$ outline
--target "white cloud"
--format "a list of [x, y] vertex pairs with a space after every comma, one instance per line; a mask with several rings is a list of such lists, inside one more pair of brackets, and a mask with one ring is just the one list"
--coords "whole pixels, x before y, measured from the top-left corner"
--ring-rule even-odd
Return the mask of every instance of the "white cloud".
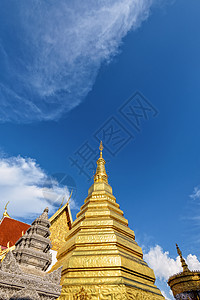
[[[156, 278], [156, 284], [160, 289], [162, 293], [166, 300], [170, 300], [174, 299], [172, 292], [169, 287], [167, 283], [168, 280], [170, 276], [174, 275], [182, 271], [182, 269], [179, 256], [176, 257], [176, 259], [171, 258], [168, 251], [163, 251], [163, 250], [159, 245], [155, 245], [157, 246], [151, 248], [148, 252], [144, 254], [144, 258], [145, 260], [148, 264], [154, 271]], [[200, 263], [198, 259], [195, 255], [189, 254], [186, 259], [186, 261], [190, 270], [200, 270]]]
[[161, 0], [83, 0], [67, 1], [63, 0], [53, 1], [32, 0], [16, 2], [12, 1], [12, 9], [6, 8], [10, 5], [6, 1], [0, 13], [0, 18], [7, 21], [2, 23], [5, 27], [0, 30], [0, 56], [2, 75], [0, 83], [0, 121], [7, 121], [30, 122], [37, 120], [55, 120], [78, 105], [92, 88], [99, 69], [103, 62], [108, 62], [117, 52], [124, 36], [131, 30], [138, 28], [144, 20], [148, 18], [152, 4]]
[[[156, 247], [151, 248], [149, 252], [145, 254], [144, 253], [144, 258], [150, 267], [154, 270], [156, 278], [160, 279], [161, 280], [167, 280], [170, 278], [169, 277], [182, 271], [182, 269], [179, 256], [175, 259], [171, 258], [170, 259], [169, 252], [164, 252], [162, 248], [158, 245], [154, 246]], [[195, 255], [189, 254], [186, 259], [186, 261], [190, 270], [200, 270], [200, 263], [198, 259]]]
[[168, 280], [169, 277], [174, 274], [181, 272], [181, 266], [180, 261], [178, 257], [175, 260], [169, 257], [169, 252], [164, 252], [162, 248], [158, 245], [154, 246], [156, 247], [150, 249], [149, 253], [144, 254], [144, 258], [147, 262], [150, 267], [154, 270], [155, 274], [156, 277], [162, 280], [163, 279]]
[[[8, 211], [12, 217], [32, 219], [38, 214], [40, 214], [46, 206], [48, 206], [51, 214], [61, 202], [63, 196], [69, 197], [69, 192], [68, 187], [60, 183], [55, 179], [50, 181], [49, 177], [33, 159], [29, 158], [25, 158], [18, 156], [19, 157], [0, 158], [0, 199], [1, 203], [0, 208], [0, 215], [3, 213], [5, 204], [9, 201]], [[75, 207], [74, 200], [71, 200], [71, 208]]]
[[171, 298], [168, 298], [168, 297], [164, 291], [162, 289], [161, 292], [162, 294], [166, 300], [171, 300]]
[[200, 263], [197, 257], [196, 256], [196, 255], [189, 254], [187, 257], [186, 261], [190, 270], [200, 270]]

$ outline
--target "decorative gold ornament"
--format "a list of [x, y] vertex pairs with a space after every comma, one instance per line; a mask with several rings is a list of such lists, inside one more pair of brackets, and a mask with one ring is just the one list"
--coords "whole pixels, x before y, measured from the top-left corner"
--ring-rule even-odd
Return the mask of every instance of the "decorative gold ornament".
[[[72, 191], [66, 204], [62, 207], [63, 202], [58, 210], [49, 220], [51, 224], [50, 231], [51, 232], [50, 239], [52, 243], [52, 250], [56, 250], [57, 251], [65, 242], [65, 236], [67, 232], [71, 229], [71, 225], [73, 221], [72, 218], [69, 202], [70, 198], [71, 200], [72, 193]], [[64, 197], [63, 200], [64, 202]]]
[[183, 270], [183, 272], [188, 272], [189, 270], [184, 258], [182, 257], [182, 253], [177, 244], [176, 243], [177, 252], [180, 258]]
[[70, 230], [66, 233], [65, 242], [58, 251], [57, 257], [58, 261], [52, 268], [52, 271], [63, 265], [61, 282], [62, 284], [62, 291], [60, 299], [67, 300], [74, 300], [80, 293], [84, 288], [84, 294], [92, 300], [102, 299], [103, 300], [158, 300], [164, 299], [159, 289], [154, 285], [155, 281], [155, 276], [153, 270], [149, 268], [147, 264], [143, 259], [142, 249], [136, 244], [134, 232], [128, 226], [128, 221], [124, 218], [123, 213], [120, 209], [112, 192], [112, 188], [108, 183], [108, 178], [105, 167], [105, 161], [102, 156], [103, 145], [101, 141], [100, 148], [100, 156], [97, 162], [97, 169], [94, 178], [94, 184], [89, 188], [88, 195]]
[[7, 211], [7, 207], [9, 203], [9, 201], [8, 201], [5, 206], [5, 210], [3, 214], [3, 218], [2, 219], [5, 217], [11, 218], [10, 217]]
[[[176, 243], [177, 252], [180, 257], [181, 265], [182, 263], [183, 272], [180, 273], [175, 275], [171, 276], [168, 281], [168, 285], [169, 285], [173, 293], [174, 297], [175, 297], [179, 294], [194, 291], [192, 292], [199, 291], [200, 291], [200, 272], [196, 271], [190, 271], [186, 263], [184, 258], [182, 257], [182, 253], [179, 248], [177, 244]], [[198, 297], [198, 296], [199, 295], [195, 296]]]
[[[68, 205], [71, 198], [73, 191], [74, 190], [72, 190], [69, 197], [67, 201], [67, 203]], [[65, 195], [63, 198], [60, 206], [59, 208], [60, 210], [63, 205], [63, 201], [64, 203]]]
[[82, 287], [79, 292], [78, 292], [74, 295], [73, 296], [73, 300], [90, 300], [91, 298], [91, 296], [88, 296], [88, 295], [84, 288]]
[[102, 156], [103, 146], [102, 141], [101, 141], [99, 149], [100, 151], [100, 156], [98, 160], [97, 161], [97, 168], [96, 172], [94, 176], [94, 182], [103, 182], [108, 184], [108, 177], [106, 173], [105, 166], [105, 161]]
[[[13, 250], [15, 247], [16, 246], [10, 247], [10, 242], [7, 243], [7, 247], [6, 249], [2, 249], [1, 245], [0, 248], [0, 262], [3, 261], [3, 260], [8, 252], [11, 250]], [[4, 216], [5, 217], [11, 218], [10, 217], [7, 211], [7, 207], [9, 203], [9, 200], [6, 204], [4, 209], [5, 209], [1, 220], [3, 220]]]
[[8, 242], [8, 247], [6, 249], [2, 249], [1, 245], [0, 248], [0, 262], [4, 261], [3, 260], [6, 256], [9, 251], [13, 251], [15, 249], [15, 245], [10, 247], [9, 248], [9, 244]]

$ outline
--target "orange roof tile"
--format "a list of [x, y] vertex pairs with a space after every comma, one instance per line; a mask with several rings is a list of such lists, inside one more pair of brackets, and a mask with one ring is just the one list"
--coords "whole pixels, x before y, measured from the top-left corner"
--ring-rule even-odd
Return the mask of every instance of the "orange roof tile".
[[16, 220], [8, 217], [4, 217], [0, 224], [0, 246], [7, 247], [7, 243], [10, 242], [9, 245], [10, 247], [13, 246], [22, 235], [22, 230], [25, 234], [26, 230], [31, 226], [27, 224]]

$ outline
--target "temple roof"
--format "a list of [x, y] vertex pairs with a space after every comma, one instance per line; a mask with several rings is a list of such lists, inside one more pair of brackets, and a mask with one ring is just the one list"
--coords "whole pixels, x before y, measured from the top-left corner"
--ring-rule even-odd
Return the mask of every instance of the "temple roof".
[[66, 204], [55, 212], [54, 215], [52, 215], [49, 219], [49, 220], [51, 223], [52, 224], [54, 223], [57, 218], [59, 218], [59, 217], [64, 211], [68, 212], [66, 213], [69, 214], [70, 223], [72, 223], [73, 222], [70, 208], [69, 203], [68, 201]]
[[71, 197], [71, 194], [66, 204], [62, 207], [58, 209], [55, 213], [49, 220], [51, 223], [50, 231], [51, 231], [50, 239], [52, 243], [52, 250], [56, 250], [57, 251], [65, 242], [65, 236], [67, 232], [71, 229], [72, 223], [73, 221], [70, 208], [69, 201]]
[[[27, 230], [30, 226], [30, 225], [20, 221], [11, 218], [7, 211], [7, 206], [9, 202], [5, 205], [5, 210], [2, 218], [0, 221], [0, 243], [1, 249], [8, 249], [14, 245]], [[71, 194], [66, 204], [62, 207], [58, 209], [55, 213], [49, 220], [51, 224], [51, 241], [53, 246], [52, 249], [57, 250], [64, 239], [66, 232], [70, 230], [72, 222], [73, 222], [69, 202]]]
[[0, 223], [0, 246], [7, 248], [8, 243], [9, 243], [9, 247], [13, 246], [22, 235], [22, 234], [26, 232], [26, 230], [31, 226], [27, 224], [16, 220], [9, 217], [4, 217]]

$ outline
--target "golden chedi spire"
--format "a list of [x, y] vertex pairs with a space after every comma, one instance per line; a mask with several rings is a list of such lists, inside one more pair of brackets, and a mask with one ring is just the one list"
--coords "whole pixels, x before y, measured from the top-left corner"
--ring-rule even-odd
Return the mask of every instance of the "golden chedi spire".
[[134, 231], [128, 227], [128, 222], [123, 213], [112, 192], [112, 188], [108, 183], [108, 178], [105, 168], [105, 161], [102, 155], [103, 146], [101, 141], [100, 146], [100, 156], [97, 162], [97, 168], [94, 177], [94, 182], [88, 191], [88, 195], [85, 200], [72, 225], [71, 229], [66, 233], [65, 242], [58, 251], [56, 264], [52, 267], [51, 271], [63, 265], [61, 281], [62, 289], [60, 299], [64, 300], [79, 299], [109, 299], [126, 300], [137, 299], [160, 300], [164, 299], [160, 291], [155, 284], [155, 276], [153, 270], [149, 268], [147, 264], [143, 259], [142, 249], [138, 245], [135, 239]]
[[181, 264], [182, 264], [183, 272], [188, 272], [189, 271], [188, 266], [185, 261], [186, 260], [182, 257], [182, 253], [177, 244], [176, 243], [177, 252], [180, 258]]
[[183, 270], [181, 273], [171, 276], [168, 281], [168, 285], [169, 285], [172, 291], [175, 298], [176, 299], [199, 299], [200, 293], [200, 272], [198, 271], [190, 271], [187, 265], [185, 260], [182, 255], [182, 253], [177, 244], [176, 243], [177, 252], [180, 258]]
[[97, 167], [96, 172], [94, 176], [94, 182], [103, 182], [108, 183], [108, 177], [106, 173], [105, 164], [106, 163], [102, 156], [103, 146], [102, 142], [101, 140], [99, 149], [100, 151], [100, 156], [98, 160], [97, 161]]
[[94, 181], [93, 185], [89, 188], [88, 193], [88, 195], [91, 195], [91, 193], [96, 192], [106, 193], [107, 192], [111, 194], [112, 196], [112, 188], [108, 183], [108, 176], [106, 172], [105, 165], [106, 161], [104, 159], [102, 155], [103, 147], [102, 141], [101, 140], [99, 148], [100, 152], [100, 156], [98, 160], [97, 161], [97, 167], [96, 172], [94, 176]]

